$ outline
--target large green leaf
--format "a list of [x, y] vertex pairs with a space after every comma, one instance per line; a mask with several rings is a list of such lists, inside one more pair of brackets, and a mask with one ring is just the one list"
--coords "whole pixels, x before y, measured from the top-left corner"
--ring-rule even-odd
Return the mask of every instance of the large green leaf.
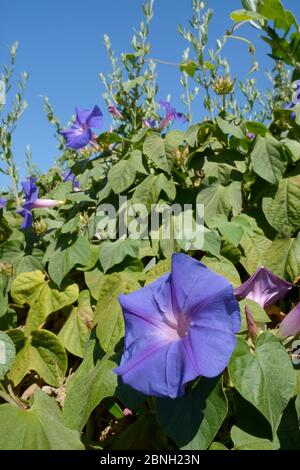
[[273, 191], [263, 198], [262, 209], [270, 225], [278, 231], [287, 234], [294, 233], [300, 229], [300, 176], [294, 176], [296, 177], [283, 178], [279, 183], [276, 193]]
[[251, 154], [251, 161], [254, 171], [263, 179], [272, 184], [277, 184], [283, 175], [287, 164], [286, 157], [283, 151], [282, 146], [275, 138], [270, 135], [264, 136], [266, 137], [257, 136], [254, 147]]
[[247, 433], [236, 426], [233, 426], [231, 430], [231, 438], [234, 444], [234, 450], [278, 450], [278, 444], [275, 443], [269, 440], [264, 438], [260, 438]]
[[65, 424], [71, 429], [82, 430], [94, 408], [106, 397], [113, 395], [117, 386], [118, 381], [117, 376], [113, 370], [117, 365], [115, 361], [108, 356], [98, 359], [101, 357], [96, 340], [90, 340], [89, 348], [82, 363], [75, 373], [68, 382], [66, 392], [66, 397], [63, 411]]
[[60, 331], [58, 337], [66, 349], [74, 355], [83, 358], [86, 350], [86, 345], [91, 331], [94, 313], [90, 303], [90, 295], [88, 290], [84, 290], [80, 292], [78, 300], [78, 307], [73, 308], [66, 322]]
[[117, 299], [120, 293], [125, 293], [138, 289], [140, 286], [136, 280], [128, 274], [124, 273], [114, 273], [109, 275], [104, 276], [98, 288], [98, 300], [95, 312], [94, 324], [97, 324], [96, 332], [102, 349], [106, 352], [112, 351], [118, 342], [124, 335], [124, 322], [121, 307]]
[[260, 411], [270, 424], [274, 435], [279, 424], [281, 415], [286, 406], [293, 395], [295, 386], [295, 377], [292, 365], [289, 356], [280, 342], [275, 336], [269, 333], [263, 333], [257, 337], [255, 348], [255, 352], [251, 351], [246, 341], [242, 338], [238, 338], [238, 344], [234, 352], [229, 365], [229, 373], [231, 381], [240, 394]]
[[265, 261], [264, 265], [268, 268], [278, 276], [286, 279], [292, 282], [296, 281], [300, 273], [300, 234], [298, 234], [297, 238], [281, 239], [274, 240], [266, 251], [264, 257]]
[[117, 162], [109, 171], [108, 176], [108, 180], [113, 191], [117, 194], [121, 193], [131, 186], [135, 182], [137, 172], [147, 174], [142, 162], [142, 155], [140, 151], [134, 150], [128, 159]]
[[201, 259], [201, 263], [205, 264], [209, 268], [213, 271], [225, 277], [234, 287], [238, 287], [241, 283], [240, 277], [238, 272], [233, 264], [228, 260], [222, 256], [218, 258], [206, 256]]
[[223, 390], [221, 379], [211, 379], [201, 378], [195, 387], [184, 396], [176, 399], [157, 399], [157, 407], [159, 420], [164, 430], [168, 436], [172, 438], [181, 449], [190, 450], [203, 450], [207, 449], [214, 438], [222, 423], [227, 413], [227, 401], [226, 396]]
[[144, 154], [150, 158], [157, 166], [160, 169], [168, 173], [170, 173], [172, 166], [172, 161], [169, 157], [166, 151], [165, 144], [165, 140], [157, 133], [152, 133], [147, 136], [144, 142], [143, 149]]
[[2, 379], [11, 366], [15, 358], [16, 354], [16, 352], [15, 347], [13, 342], [9, 336], [3, 332], [0, 331], [0, 379]]
[[150, 175], [140, 184], [136, 188], [133, 195], [133, 204], [143, 204], [147, 209], [149, 213], [152, 208], [151, 206], [156, 204], [158, 200], [160, 194], [163, 190], [170, 201], [174, 201], [176, 194], [176, 188], [174, 182], [161, 173], [162, 174], [156, 175]]
[[76, 284], [67, 285], [64, 289], [60, 290], [52, 283], [45, 280], [45, 275], [39, 271], [33, 271], [35, 272], [23, 273], [18, 276], [13, 283], [11, 292], [13, 299], [21, 305], [29, 304], [30, 308], [24, 331], [27, 334], [41, 326], [50, 314], [61, 309], [66, 306], [71, 304], [77, 300], [79, 291], [78, 285]]
[[120, 239], [113, 242], [109, 240], [102, 242], [100, 246], [99, 258], [104, 271], [105, 273], [112, 267], [120, 263], [124, 260], [127, 255], [133, 258], [137, 258], [139, 251], [139, 241], [131, 238], [124, 239], [126, 240]]
[[[58, 388], [61, 384], [65, 375], [67, 367], [67, 356], [64, 348], [56, 335], [49, 331], [45, 330], [32, 331], [30, 338], [20, 338], [21, 332], [17, 330], [18, 334], [17, 338], [19, 342], [23, 342], [21, 349], [18, 352], [8, 375], [9, 379], [17, 386], [29, 371], [36, 371], [48, 384]], [[14, 330], [7, 333], [14, 339]]]
[[238, 182], [234, 182], [227, 186], [222, 186], [214, 177], [208, 178], [209, 185], [201, 190], [200, 191], [197, 196], [197, 204], [204, 204], [204, 215], [205, 221], [209, 224], [211, 219], [218, 215], [228, 216], [231, 210], [232, 210], [234, 216], [238, 215], [241, 210], [241, 184]]
[[82, 265], [86, 264], [90, 257], [90, 245], [87, 239], [82, 236], [78, 236], [74, 243], [67, 244], [55, 250], [49, 261], [48, 270], [50, 277], [59, 287], [65, 277], [77, 264]]
[[14, 405], [10, 404], [0, 405], [0, 448], [3, 450], [84, 450], [84, 447], [80, 440], [79, 432], [66, 428], [63, 422], [62, 414], [55, 400], [49, 397], [39, 389], [34, 395], [33, 400], [33, 404], [29, 410], [23, 410]]

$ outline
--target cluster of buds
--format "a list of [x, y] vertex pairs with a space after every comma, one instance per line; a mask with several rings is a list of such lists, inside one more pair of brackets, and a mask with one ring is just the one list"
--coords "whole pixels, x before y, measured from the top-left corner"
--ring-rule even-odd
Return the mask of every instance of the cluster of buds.
[[185, 162], [189, 154], [189, 150], [188, 146], [186, 146], [182, 149], [177, 149], [176, 152], [176, 160], [179, 165], [183, 165]]
[[82, 223], [86, 226], [88, 225], [89, 221], [89, 216], [87, 212], [85, 211], [81, 214], [80, 215], [80, 219]]
[[33, 225], [35, 230], [38, 235], [42, 235], [47, 232], [48, 226], [44, 219], [40, 219], [40, 220], [35, 221]]
[[13, 275], [13, 267], [12, 263], [8, 262], [4, 262], [0, 260], [0, 274], [2, 274], [9, 277]]
[[231, 79], [229, 75], [228, 74], [225, 76], [223, 76], [216, 78], [212, 85], [212, 87], [216, 94], [221, 95], [225, 95], [230, 94], [233, 92], [234, 88], [234, 83], [235, 81]]

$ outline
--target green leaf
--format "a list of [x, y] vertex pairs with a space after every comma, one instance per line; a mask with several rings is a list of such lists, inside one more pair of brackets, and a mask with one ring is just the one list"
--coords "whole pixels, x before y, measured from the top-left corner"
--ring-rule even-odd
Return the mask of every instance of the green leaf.
[[198, 192], [197, 198], [197, 204], [204, 204], [204, 212], [205, 220], [209, 225], [212, 218], [218, 215], [223, 215], [227, 217], [229, 215], [231, 208], [233, 211], [233, 215], [235, 216], [239, 214], [241, 210], [241, 187], [240, 183], [236, 182], [231, 183], [229, 186], [223, 186], [213, 178], [211, 184]]
[[117, 375], [112, 371], [117, 365], [115, 361], [107, 355], [99, 359], [100, 352], [99, 352], [96, 340], [90, 340], [89, 348], [82, 363], [75, 373], [70, 379], [67, 384], [66, 395], [63, 412], [65, 425], [80, 432], [85, 425], [93, 409], [106, 397], [113, 396], [118, 383]]
[[300, 234], [299, 232], [297, 238], [279, 239], [273, 241], [265, 252], [264, 261], [265, 266], [278, 276], [295, 283], [299, 276], [300, 270]]
[[284, 173], [287, 165], [286, 157], [283, 151], [281, 143], [276, 140], [273, 136], [268, 135], [264, 137], [258, 136], [256, 139], [254, 147], [251, 154], [251, 161], [254, 172], [262, 178], [272, 184], [278, 184]]
[[120, 239], [113, 242], [109, 240], [102, 242], [100, 246], [99, 259], [105, 273], [112, 267], [122, 262], [127, 255], [133, 258], [137, 258], [139, 251], [139, 241], [131, 238], [128, 238], [124, 240]]
[[163, 173], [158, 175], [150, 175], [140, 184], [136, 188], [134, 192], [133, 199], [133, 204], [142, 204], [147, 207], [148, 212], [150, 212], [152, 207], [151, 206], [157, 203], [161, 191], [164, 191], [170, 200], [173, 201], [176, 195], [176, 188], [174, 182], [166, 177]]
[[3, 332], [0, 331], [0, 379], [2, 379], [10, 368], [14, 361], [16, 354], [16, 350], [13, 342], [9, 336]]
[[170, 173], [173, 163], [172, 159], [171, 159], [166, 150], [165, 144], [165, 140], [157, 133], [152, 133], [147, 136], [144, 142], [143, 149], [144, 154], [149, 158], [156, 164], [158, 168], [168, 173]]
[[244, 256], [239, 260], [249, 274], [252, 274], [259, 266], [264, 265], [266, 251], [268, 250], [272, 243], [263, 233], [263, 231], [257, 228], [253, 229], [248, 229], [244, 228], [244, 233], [241, 239], [240, 244], [244, 252]]
[[231, 19], [235, 22], [248, 21], [254, 20], [258, 20], [259, 21], [264, 20], [264, 17], [258, 13], [253, 11], [243, 10], [235, 10], [237, 11], [233, 11], [230, 15]]
[[283, 232], [288, 235], [297, 231], [300, 229], [300, 175], [288, 178], [284, 178], [280, 181], [276, 193], [274, 189], [270, 191], [263, 199], [262, 205], [263, 211], [269, 224], [279, 232]]
[[218, 257], [219, 257], [220, 252], [221, 242], [219, 235], [216, 231], [212, 230], [208, 230], [205, 226], [204, 228], [204, 240], [203, 251], [207, 252], [212, 255]]
[[244, 123], [246, 127], [248, 132], [254, 133], [254, 134], [263, 136], [264, 137], [268, 132], [268, 128], [262, 123], [254, 121], [245, 121]]
[[145, 274], [146, 285], [150, 284], [151, 283], [163, 275], [171, 271], [171, 258], [167, 258], [159, 262]]
[[[9, 379], [13, 382], [15, 386], [19, 384], [28, 372], [35, 371], [44, 379], [46, 383], [55, 387], [59, 387], [64, 379], [67, 367], [67, 358], [65, 350], [56, 335], [47, 330], [32, 331], [30, 338], [23, 337], [23, 346], [18, 352], [8, 375]], [[8, 333], [13, 338], [14, 334]], [[17, 339], [20, 343], [20, 338]]]
[[100, 342], [101, 348], [106, 352], [113, 351], [117, 343], [124, 335], [124, 322], [121, 307], [117, 299], [121, 293], [127, 293], [137, 289], [141, 286], [135, 281], [133, 277], [125, 273], [114, 273], [109, 275], [105, 275], [98, 287], [98, 300], [95, 312], [94, 324], [97, 324], [96, 334]]
[[79, 291], [78, 285], [76, 284], [67, 285], [64, 289], [60, 290], [52, 283], [45, 280], [45, 275], [40, 271], [35, 271], [33, 272], [20, 274], [15, 280], [12, 285], [11, 294], [14, 300], [21, 305], [28, 304], [31, 306], [28, 314], [24, 331], [27, 335], [32, 331], [40, 327], [50, 314], [63, 308], [64, 307], [73, 303], [77, 300]]
[[294, 163], [300, 160], [300, 144], [298, 141], [287, 138], [281, 140], [281, 142], [288, 151], [292, 161]]
[[241, 139], [245, 138], [245, 134], [241, 126], [235, 123], [235, 119], [237, 119], [233, 116], [227, 116], [225, 120], [219, 116], [216, 119], [216, 121], [218, 126], [224, 134], [228, 135], [232, 135], [236, 138]]
[[201, 259], [201, 263], [205, 264], [208, 268], [217, 273], [225, 277], [234, 287], [238, 287], [241, 283], [239, 273], [231, 262], [222, 256], [217, 258], [205, 256]]
[[86, 271], [84, 274], [86, 284], [92, 296], [95, 300], [98, 300], [99, 292], [99, 286], [104, 276], [104, 273], [97, 266], [96, 268], [90, 271]]
[[94, 313], [91, 307], [90, 300], [90, 295], [88, 290], [84, 290], [80, 292], [78, 299], [78, 306], [72, 309], [71, 313], [66, 322], [60, 331], [58, 337], [66, 349], [74, 355], [83, 358], [85, 353], [88, 339], [91, 331]]
[[112, 167], [109, 171], [108, 176], [108, 180], [114, 192], [117, 194], [121, 193], [131, 186], [134, 182], [136, 177], [136, 173], [131, 167], [128, 160], [121, 160]]
[[39, 389], [34, 395], [33, 400], [33, 404], [29, 410], [23, 410], [11, 404], [0, 405], [0, 448], [3, 450], [84, 450], [84, 447], [80, 440], [79, 433], [73, 430], [68, 429], [63, 423], [62, 414], [55, 400], [49, 397]]
[[128, 93], [134, 88], [137, 86], [141, 86], [144, 84], [145, 78], [141, 76], [135, 79], [131, 80], [128, 81], [123, 83], [123, 87], [125, 92]]
[[243, 299], [243, 300], [239, 302], [241, 313], [242, 313], [241, 318], [242, 318], [241, 331], [243, 331], [247, 330], [247, 325], [245, 311], [245, 307], [248, 306], [251, 312], [256, 323], [264, 323], [262, 324], [270, 323], [271, 321], [270, 317], [266, 314], [265, 310], [258, 304], [254, 301], [250, 299]]
[[281, 415], [293, 395], [295, 386], [295, 377], [292, 365], [289, 356], [280, 342], [273, 334], [263, 332], [258, 336], [255, 347], [255, 352], [251, 352], [247, 343], [243, 338], [238, 337], [238, 344], [229, 363], [229, 373], [231, 381], [240, 394], [260, 411], [270, 424], [274, 435], [279, 424]]
[[227, 400], [222, 385], [222, 379], [208, 379], [203, 377], [199, 381], [185, 396], [175, 399], [157, 399], [157, 408], [159, 421], [167, 435], [172, 438], [181, 449], [190, 450], [203, 450], [207, 449], [214, 438], [222, 423], [227, 413]]
[[48, 271], [51, 278], [59, 287], [65, 277], [77, 264], [81, 265], [85, 265], [90, 256], [90, 245], [87, 239], [82, 236], [78, 236], [74, 243], [69, 244], [66, 246], [59, 247], [53, 254], [50, 259], [48, 267]]
[[231, 430], [231, 438], [234, 444], [234, 450], [278, 450], [278, 445], [267, 439], [257, 437], [247, 433], [236, 426], [233, 426]]

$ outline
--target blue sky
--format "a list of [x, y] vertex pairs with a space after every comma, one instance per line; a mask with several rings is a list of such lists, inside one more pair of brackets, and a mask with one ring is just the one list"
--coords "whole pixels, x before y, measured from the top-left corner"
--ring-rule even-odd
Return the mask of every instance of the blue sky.
[[[129, 50], [133, 27], [138, 26], [142, 15], [141, 8], [143, 0], [42, 0], [12, 0], [1, 6], [0, 53], [0, 64], [8, 62], [8, 46], [18, 39], [20, 45], [17, 58], [16, 75], [25, 70], [30, 73], [26, 96], [29, 105], [22, 118], [16, 131], [14, 145], [15, 158], [21, 174], [24, 178], [24, 160], [26, 144], [30, 145], [34, 162], [45, 172], [59, 155], [53, 133], [53, 129], [47, 121], [43, 108], [43, 96], [47, 95], [54, 107], [55, 113], [63, 123], [67, 123], [76, 106], [89, 108], [98, 103], [103, 110], [104, 104], [102, 97], [103, 89], [99, 77], [99, 72], [109, 72], [109, 65], [103, 43], [104, 32], [109, 34], [116, 52]], [[155, 13], [150, 37], [152, 44], [151, 57], [172, 61], [179, 62], [186, 44], [176, 31], [179, 23], [185, 25], [191, 12], [191, 0], [155, 0]], [[241, 7], [240, 0], [208, 0], [209, 5], [215, 12], [210, 34], [213, 41], [231, 26], [230, 12]], [[158, 65], [159, 99], [171, 93], [173, 103], [183, 110], [179, 100], [182, 90], [179, 83], [179, 72], [175, 66]], [[231, 61], [233, 75], [237, 74], [241, 78], [245, 77], [251, 64], [246, 45], [234, 41], [226, 49], [227, 56]], [[244, 28], [244, 32], [252, 39], [257, 47], [257, 58], [260, 63], [259, 84], [263, 88], [269, 85], [264, 72], [270, 62], [265, 57], [268, 48], [258, 37], [258, 32], [251, 28]], [[295, 0], [284, 0], [285, 5], [294, 10], [299, 17]], [[202, 104], [200, 99], [194, 107], [195, 116], [201, 116]], [[7, 182], [0, 172], [0, 188]], [[105, 127], [109, 127], [111, 119], [106, 115]]]

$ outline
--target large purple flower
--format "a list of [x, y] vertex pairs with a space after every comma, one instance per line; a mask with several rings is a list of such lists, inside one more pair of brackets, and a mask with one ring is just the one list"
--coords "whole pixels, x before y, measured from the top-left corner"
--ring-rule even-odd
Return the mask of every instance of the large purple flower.
[[94, 135], [92, 131], [93, 128], [101, 128], [103, 119], [103, 114], [98, 106], [94, 106], [94, 109], [86, 109], [76, 108], [76, 118], [74, 124], [69, 128], [60, 132], [64, 137], [67, 147], [77, 149], [84, 147], [94, 140]]
[[23, 216], [24, 220], [21, 228], [26, 230], [31, 227], [33, 220], [31, 209], [38, 208], [52, 208], [64, 202], [60, 201], [51, 199], [38, 199], [38, 189], [35, 183], [37, 179], [32, 177], [28, 177], [27, 181], [21, 183], [25, 197], [25, 201], [23, 205], [21, 210], [15, 211]]
[[75, 189], [75, 191], [80, 189], [80, 185], [78, 181], [76, 180], [76, 176], [69, 168], [69, 170], [63, 173], [62, 174], [62, 178], [64, 182], [71, 182], [73, 187], [73, 192]]
[[0, 198], [0, 209], [2, 209], [6, 208], [7, 202], [8, 201], [4, 198]]
[[172, 260], [172, 271], [151, 284], [128, 295], [120, 295], [119, 300], [122, 307], [125, 321], [125, 347], [120, 365], [115, 372], [122, 376], [123, 382], [147, 395], [176, 397], [183, 394], [185, 384], [199, 376], [212, 377], [218, 376], [228, 364], [236, 343], [235, 333], [240, 330], [240, 311], [230, 283], [223, 277], [214, 273], [201, 263], [184, 254], [174, 254]]
[[240, 299], [247, 298], [256, 302], [263, 308], [276, 302], [287, 294], [287, 293], [293, 286], [292, 284], [281, 279], [267, 269], [262, 266], [255, 271], [255, 272], [249, 279], [234, 291], [236, 297]]
[[188, 121], [187, 117], [182, 113], [176, 111], [176, 109], [172, 107], [170, 103], [167, 101], [163, 101], [163, 100], [159, 102], [162, 107], [164, 108], [166, 113], [164, 118], [163, 118], [160, 123], [158, 128], [163, 129], [166, 127], [172, 122], [175, 120], [179, 120], [185, 123], [186, 122]]
[[282, 338], [286, 338], [290, 336], [295, 336], [300, 333], [300, 303], [298, 303], [286, 316], [280, 324], [279, 329], [279, 336]]

